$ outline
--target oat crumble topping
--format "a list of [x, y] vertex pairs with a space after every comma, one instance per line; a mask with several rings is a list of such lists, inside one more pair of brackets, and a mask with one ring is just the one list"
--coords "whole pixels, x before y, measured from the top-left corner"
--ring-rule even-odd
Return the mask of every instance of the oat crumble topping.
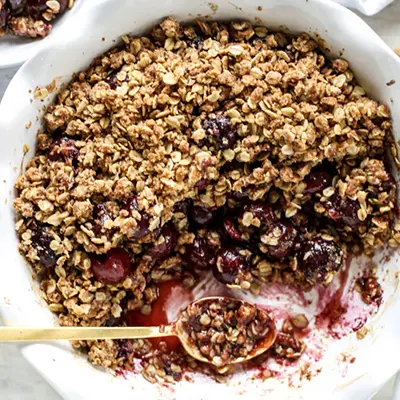
[[[86, 71], [75, 74], [69, 86], [60, 93], [45, 115], [46, 129], [38, 135], [37, 153], [17, 181], [18, 198], [13, 202], [19, 217], [16, 227], [20, 240], [19, 249], [32, 266], [50, 310], [57, 313], [61, 326], [115, 326], [141, 322], [143, 317], [152, 319], [161, 296], [161, 284], [175, 280], [188, 290], [210, 269], [217, 279], [231, 288], [259, 293], [261, 286], [277, 281], [306, 290], [317, 284], [328, 285], [340, 270], [348, 252], [371, 254], [386, 242], [395, 248], [400, 242], [400, 229], [393, 220], [396, 197], [395, 182], [388, 169], [386, 147], [398, 165], [389, 108], [369, 98], [344, 59], [329, 60], [306, 33], [293, 37], [245, 22], [223, 23], [198, 21], [196, 26], [183, 26], [168, 17], [146, 37], [123, 36], [123, 44], [96, 59]], [[143, 374], [149, 381], [181, 379], [183, 368], [196, 369], [199, 364], [169, 341], [129, 340], [74, 343], [76, 347], [86, 351], [92, 363], [110, 368], [131, 368], [133, 357], [142, 358]], [[307, 317], [299, 315], [285, 325], [269, 355], [290, 359], [299, 358], [306, 346], [294, 333], [308, 326]], [[359, 287], [370, 289], [364, 300], [368, 302], [379, 297], [378, 281], [362, 280]]]

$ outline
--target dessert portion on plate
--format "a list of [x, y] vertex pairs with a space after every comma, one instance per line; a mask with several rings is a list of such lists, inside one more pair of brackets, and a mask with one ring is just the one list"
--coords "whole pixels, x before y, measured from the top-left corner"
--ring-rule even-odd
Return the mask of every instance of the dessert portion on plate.
[[31, 38], [45, 38], [51, 31], [53, 21], [69, 9], [73, 7], [75, 0], [0, 0], [0, 37], [8, 33], [12, 35]]
[[[197, 21], [197, 25], [182, 26], [170, 17], [144, 37], [123, 36], [121, 45], [94, 60], [88, 70], [77, 73], [68, 87], [59, 94], [44, 116], [45, 128], [38, 136], [38, 151], [16, 183], [18, 195], [14, 205], [19, 217], [16, 227], [20, 240], [20, 251], [30, 263], [50, 309], [57, 314], [62, 326], [160, 325], [170, 323], [172, 304], [182, 309], [200, 293], [233, 297], [248, 293], [263, 297], [263, 288], [278, 284], [296, 293], [327, 286], [345, 269], [351, 255], [364, 253], [369, 256], [386, 243], [396, 248], [400, 240], [399, 230], [394, 220], [397, 187], [388, 166], [398, 162], [388, 107], [369, 98], [344, 59], [329, 60], [307, 34], [291, 36], [245, 22], [224, 23]], [[134, 369], [136, 359], [141, 359], [141, 369], [148, 380], [179, 380], [186, 371], [208, 370], [185, 353], [176, 337], [162, 339], [84, 342], [74, 344], [87, 353], [91, 363], [112, 368]], [[306, 348], [309, 320], [301, 313], [277, 323], [279, 334], [267, 356], [292, 361], [298, 359]], [[364, 276], [356, 285], [365, 301], [379, 305], [383, 297], [379, 283], [374, 276]], [[210, 352], [209, 335], [204, 335], [203, 350]], [[239, 335], [229, 335], [230, 346], [235, 348]], [[197, 329], [202, 334], [208, 318], [204, 316]], [[212, 357], [219, 357], [218, 348], [214, 343]], [[232, 328], [232, 319], [229, 326], [217, 326], [224, 332]]]

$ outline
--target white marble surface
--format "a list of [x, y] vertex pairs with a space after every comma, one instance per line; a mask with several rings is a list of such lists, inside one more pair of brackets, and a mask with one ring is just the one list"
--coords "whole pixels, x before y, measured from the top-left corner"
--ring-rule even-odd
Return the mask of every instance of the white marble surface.
[[[60, 396], [49, 386], [23, 358], [20, 354], [18, 349], [15, 345], [11, 345], [0, 344], [0, 400], [62, 400]], [[400, 48], [400, 0], [396, 0], [394, 3], [377, 15], [372, 17], [364, 17], [365, 21], [385, 40], [387, 44], [393, 48]], [[8, 83], [17, 70], [16, 68], [0, 71], [0, 100], [6, 88]], [[392, 391], [393, 379], [391, 379], [373, 400], [390, 400]]]

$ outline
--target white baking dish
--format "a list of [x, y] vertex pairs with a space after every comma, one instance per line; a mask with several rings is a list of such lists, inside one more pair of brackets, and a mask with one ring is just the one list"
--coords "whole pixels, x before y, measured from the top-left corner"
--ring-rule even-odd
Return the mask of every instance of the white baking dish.
[[[320, 36], [326, 40], [332, 56], [343, 53], [362, 84], [373, 97], [388, 104], [393, 111], [394, 131], [399, 140], [400, 122], [400, 60], [366, 24], [353, 13], [335, 3], [318, 0], [299, 1], [281, 0], [238, 0], [234, 1], [218, 0], [213, 2], [213, 12], [208, 3], [201, 0], [100, 0], [86, 2], [73, 22], [74, 29], [68, 29], [69, 34], [56, 40], [23, 66], [11, 83], [0, 106], [0, 233], [0, 252], [2, 259], [0, 266], [0, 310], [7, 324], [37, 326], [49, 326], [55, 323], [55, 319], [40, 299], [36, 284], [31, 281], [29, 269], [17, 250], [17, 239], [13, 229], [14, 217], [12, 206], [14, 181], [20, 171], [24, 143], [30, 148], [25, 160], [34, 155], [35, 135], [41, 123], [35, 117], [42, 115], [43, 102], [31, 101], [33, 95], [28, 92], [38, 85], [45, 86], [55, 77], [58, 85], [67, 82], [72, 73], [85, 68], [93, 58], [113, 46], [117, 37], [129, 32], [139, 34], [146, 31], [166, 16], [173, 16], [182, 21], [188, 21], [199, 15], [210, 15], [215, 19], [244, 19], [262, 21], [271, 29], [287, 28], [294, 32], [306, 31]], [[372, 332], [361, 342], [353, 334], [331, 344], [323, 360], [321, 373], [309, 382], [305, 381], [299, 389], [291, 388], [277, 380], [249, 381], [242, 375], [228, 384], [217, 384], [205, 377], [197, 377], [194, 382], [184, 381], [168, 388], [150, 384], [139, 375], [114, 379], [109, 373], [93, 367], [82, 357], [72, 352], [68, 343], [52, 344], [38, 344], [20, 347], [24, 355], [65, 399], [75, 400], [96, 398], [101, 399], [132, 396], [137, 398], [210, 400], [217, 398], [233, 398], [260, 399], [269, 396], [274, 399], [344, 399], [369, 399], [397, 369], [400, 363], [397, 356], [400, 350], [400, 309], [397, 273], [399, 269], [396, 255], [387, 263], [380, 262], [379, 275], [386, 289], [385, 303], [378, 314], [367, 323]], [[355, 356], [355, 362], [347, 365], [337, 362], [345, 354]], [[28, 121], [33, 122], [30, 129], [24, 128]], [[390, 86], [385, 84], [392, 80], [398, 82]], [[44, 104], [53, 100], [51, 95]]]

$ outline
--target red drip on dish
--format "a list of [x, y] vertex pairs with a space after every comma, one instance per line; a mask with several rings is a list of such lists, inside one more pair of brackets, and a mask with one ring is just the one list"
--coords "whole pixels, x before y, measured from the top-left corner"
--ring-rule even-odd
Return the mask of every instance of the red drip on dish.
[[[130, 311], [127, 314], [127, 322], [129, 326], [156, 326], [167, 325], [173, 322], [175, 322], [168, 317], [168, 304], [172, 301], [180, 300], [183, 308], [193, 300], [191, 290], [184, 287], [180, 280], [172, 280], [160, 284], [157, 286], [159, 293], [158, 299], [152, 304], [151, 313], [147, 315], [142, 314], [140, 310]], [[169, 351], [177, 351], [180, 347], [180, 340], [176, 337], [172, 336], [170, 337], [150, 339], [154, 348], [159, 349], [162, 342], [164, 342], [167, 346]]]

